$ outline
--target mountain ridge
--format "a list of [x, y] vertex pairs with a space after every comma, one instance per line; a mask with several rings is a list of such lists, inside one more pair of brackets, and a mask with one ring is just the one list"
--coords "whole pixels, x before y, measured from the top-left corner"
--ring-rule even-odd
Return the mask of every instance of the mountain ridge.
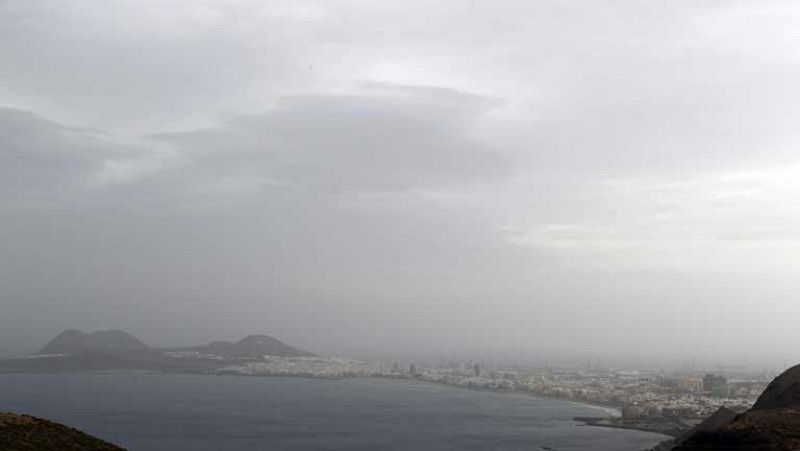
[[234, 343], [229, 341], [215, 341], [205, 345], [170, 349], [176, 351], [197, 352], [203, 354], [214, 355], [232, 358], [257, 358], [267, 356], [290, 357], [312, 357], [317, 356], [310, 352], [293, 347], [269, 335], [257, 334], [247, 336]]
[[151, 348], [132, 335], [122, 330], [104, 330], [88, 333], [73, 329], [67, 329], [51, 340], [39, 351], [34, 355], [77, 354], [87, 352], [100, 352], [119, 353], [150, 350]]
[[291, 346], [272, 336], [264, 334], [257, 334], [249, 335], [235, 342], [227, 341], [214, 341], [204, 345], [170, 348], [158, 348], [150, 347], [128, 332], [116, 329], [108, 330], [103, 330], [87, 333], [74, 329], [67, 329], [57, 335], [32, 356], [67, 355], [73, 355], [99, 353], [114, 355], [170, 351], [186, 351], [225, 357], [238, 358], [271, 356], [290, 357], [311, 357], [316, 355], [310, 352]]
[[213, 372], [228, 365], [239, 364], [244, 360], [262, 360], [268, 357], [313, 357], [313, 353], [293, 347], [269, 335], [250, 335], [236, 342], [219, 341], [204, 345], [179, 348], [160, 348], [148, 346], [129, 333], [121, 330], [106, 330], [88, 333], [73, 329], [69, 329], [60, 333], [36, 353], [25, 357], [0, 359], [0, 372], [44, 372], [126, 370], [137, 370], [204, 374]]

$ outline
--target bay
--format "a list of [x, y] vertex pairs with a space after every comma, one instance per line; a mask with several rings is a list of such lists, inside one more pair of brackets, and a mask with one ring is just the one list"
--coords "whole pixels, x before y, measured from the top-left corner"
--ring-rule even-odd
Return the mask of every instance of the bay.
[[661, 435], [643, 432], [583, 426], [573, 421], [574, 416], [607, 416], [602, 409], [564, 401], [540, 398], [524, 394], [477, 391], [413, 381], [366, 379], [325, 380], [320, 379], [217, 376], [141, 373], [79, 373], [73, 374], [0, 374], [0, 410], [29, 414], [61, 422], [134, 451], [351, 450], [539, 450], [545, 447], [557, 450], [641, 451], [664, 439]]

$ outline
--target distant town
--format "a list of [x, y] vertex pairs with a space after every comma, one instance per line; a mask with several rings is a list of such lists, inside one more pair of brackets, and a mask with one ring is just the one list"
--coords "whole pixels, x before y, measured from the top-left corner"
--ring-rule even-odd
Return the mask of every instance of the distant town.
[[179, 348], [151, 348], [124, 331], [101, 331], [88, 334], [74, 330], [67, 330], [58, 335], [37, 353], [23, 358], [0, 360], [0, 372], [26, 372], [136, 370], [221, 375], [325, 378], [329, 379], [363, 377], [403, 379], [474, 389], [516, 392], [591, 404], [613, 410], [614, 414], [575, 419], [588, 425], [646, 430], [676, 437], [724, 407], [734, 412], [741, 412], [752, 406], [771, 378], [768, 374], [721, 373], [688, 368], [672, 373], [661, 370], [609, 368], [596, 363], [570, 366], [542, 365], [536, 368], [496, 365], [470, 361], [464, 362], [445, 361], [435, 364], [376, 362], [338, 357], [323, 357], [288, 345], [268, 335], [252, 335], [235, 342], [219, 341], [204, 345]]
[[325, 378], [370, 377], [409, 379], [475, 389], [523, 392], [535, 395], [598, 405], [615, 409], [617, 414], [610, 418], [589, 418], [581, 419], [592, 425], [638, 429], [677, 435], [697, 424], [723, 406], [736, 411], [744, 411], [752, 405], [767, 385], [767, 381], [759, 377], [732, 379], [710, 373], [670, 375], [658, 370], [618, 370], [594, 368], [578, 369], [564, 369], [546, 368], [532, 369], [483, 367], [477, 363], [465, 363], [449, 362], [428, 366], [416, 364], [376, 363], [344, 358], [302, 357], [266, 357], [262, 360], [226, 366], [218, 369], [216, 373], [253, 376], [295, 376]]

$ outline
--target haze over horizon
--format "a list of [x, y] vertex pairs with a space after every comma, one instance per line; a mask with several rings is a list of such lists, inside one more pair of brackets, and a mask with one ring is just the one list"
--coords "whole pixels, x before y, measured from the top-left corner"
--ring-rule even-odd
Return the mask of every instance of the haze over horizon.
[[604, 355], [795, 363], [800, 261], [800, 154], [797, 149], [800, 90], [800, 4], [789, 1], [588, 1], [409, 2], [205, 0], [77, 1], [4, 0], [0, 10], [0, 356], [34, 351], [63, 329], [125, 329], [150, 345], [185, 345], [265, 333], [318, 354], [496, 358]]

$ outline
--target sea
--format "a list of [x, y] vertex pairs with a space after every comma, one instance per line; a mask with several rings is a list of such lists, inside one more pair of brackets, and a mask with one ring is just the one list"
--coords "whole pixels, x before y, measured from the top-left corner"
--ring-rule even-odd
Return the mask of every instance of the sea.
[[646, 432], [585, 426], [572, 420], [577, 416], [608, 416], [607, 410], [581, 404], [532, 396], [525, 394], [473, 390], [414, 381], [374, 379], [325, 380], [321, 379], [134, 373], [77, 373], [73, 374], [0, 374], [0, 411], [30, 414], [66, 424], [134, 451], [383, 450], [475, 450], [642, 451], [664, 439], [661, 435]]

